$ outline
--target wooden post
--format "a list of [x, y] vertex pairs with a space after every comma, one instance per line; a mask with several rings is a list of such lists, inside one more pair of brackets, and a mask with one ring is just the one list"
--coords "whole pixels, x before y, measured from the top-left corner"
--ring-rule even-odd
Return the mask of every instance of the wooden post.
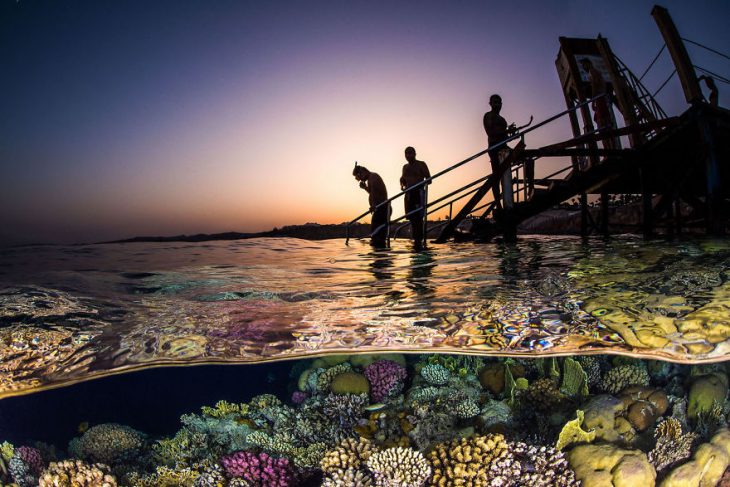
[[585, 237], [588, 236], [589, 231], [588, 230], [588, 220], [589, 216], [588, 213], [587, 194], [582, 192], [580, 196], [581, 214], [581, 236]]
[[[605, 64], [608, 68], [611, 77], [615, 95], [626, 126], [631, 126], [638, 123], [633, 104], [630, 100], [626, 91], [626, 86], [617, 69], [613, 54], [605, 38], [599, 36], [596, 41], [597, 47], [603, 58]], [[638, 147], [642, 141], [642, 134], [634, 133], [629, 135], [630, 142], [632, 147]], [[611, 114], [613, 114], [613, 108], [607, 100]]]
[[601, 193], [601, 216], [600, 227], [601, 233], [605, 236], [609, 236], [609, 194], [605, 191]]
[[651, 13], [663, 37], [677, 71], [678, 76], [685, 95], [686, 101], [691, 104], [699, 102], [703, 100], [702, 92], [692, 63], [685, 46], [677, 29], [667, 9], [661, 6], [655, 5]]

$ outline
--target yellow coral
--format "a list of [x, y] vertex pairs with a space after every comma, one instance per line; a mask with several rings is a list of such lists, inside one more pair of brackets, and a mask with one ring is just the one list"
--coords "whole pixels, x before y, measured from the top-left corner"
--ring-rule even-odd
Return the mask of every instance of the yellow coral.
[[437, 444], [427, 455], [433, 474], [428, 485], [435, 486], [444, 486], [471, 485], [477, 487], [485, 487], [490, 485], [489, 472], [493, 463], [508, 454], [508, 446], [503, 435], [499, 434], [492, 434], [467, 438]]
[[352, 438], [347, 438], [334, 448], [327, 451], [324, 455], [320, 464], [321, 470], [327, 474], [342, 473], [349, 468], [358, 469], [371, 455], [376, 450], [372, 443], [368, 439], [360, 438], [356, 440]]
[[6, 462], [8, 461], [13, 457], [14, 453], [14, 446], [8, 442], [6, 441], [1, 444], [0, 445], [0, 455]]
[[577, 418], [566, 423], [560, 433], [556, 445], [556, 450], [561, 450], [569, 445], [580, 443], [590, 443], [595, 439], [596, 435], [595, 430], [586, 431], [581, 428], [584, 418], [584, 413], [581, 409], [576, 411]]
[[235, 404], [222, 400], [217, 402], [214, 408], [207, 406], [203, 406], [201, 409], [203, 415], [215, 418], [222, 418], [229, 415], [236, 415], [245, 416], [248, 412], [248, 404]]

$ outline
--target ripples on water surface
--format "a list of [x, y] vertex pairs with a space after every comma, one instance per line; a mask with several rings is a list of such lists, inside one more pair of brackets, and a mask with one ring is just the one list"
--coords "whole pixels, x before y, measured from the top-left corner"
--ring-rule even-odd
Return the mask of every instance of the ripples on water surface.
[[39, 246], [0, 249], [0, 395], [13, 394], [126, 369], [166, 363], [247, 362], [335, 352], [436, 351], [520, 355], [602, 352], [634, 354], [685, 362], [725, 360], [730, 334], [730, 241], [652, 242], [629, 238], [605, 241], [552, 237], [528, 237], [513, 245], [450, 244], [414, 254], [402, 240], [390, 251], [375, 251], [360, 241], [346, 247], [341, 239], [315, 242], [293, 239], [261, 239], [198, 243], [145, 243], [75, 246]]

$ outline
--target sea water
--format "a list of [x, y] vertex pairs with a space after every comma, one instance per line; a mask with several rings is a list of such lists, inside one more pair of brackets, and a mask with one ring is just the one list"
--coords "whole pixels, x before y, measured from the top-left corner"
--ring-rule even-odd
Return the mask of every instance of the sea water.
[[[204, 475], [219, 470], [224, 481], [236, 485], [222, 458], [242, 451], [287, 463], [295, 485], [348, 485], [318, 466], [324, 454], [349, 437], [370, 441], [380, 452], [401, 446], [425, 456], [424, 468], [437, 469], [427, 455], [450, 442], [502, 434], [513, 453], [513, 486], [523, 482], [534, 463], [520, 445], [553, 447], [563, 428], [583, 409], [596, 410], [595, 399], [607, 396], [626, 403], [615, 419], [626, 418], [632, 401], [647, 402], [647, 394], [660, 391], [668, 398], [666, 408], [627, 437], [583, 441], [584, 446], [616, 445], [651, 452], [658, 442], [655, 432], [661, 422], [677, 416], [685, 435], [694, 434], [685, 461], [698, 445], [721, 433], [726, 417], [727, 373], [724, 368], [730, 335], [730, 240], [653, 241], [624, 236], [609, 240], [530, 236], [514, 244], [449, 244], [414, 253], [406, 241], [394, 241], [390, 250], [374, 250], [362, 241], [263, 239], [194, 243], [138, 243], [62, 246], [28, 246], [0, 249], [0, 396], [15, 396], [0, 401], [0, 439], [18, 446], [43, 441], [44, 469], [54, 459], [79, 458], [90, 464], [101, 459], [80, 447], [103, 434], [133, 442], [137, 431], [145, 441], [123, 459], [103, 457], [119, 485], [204, 485]], [[206, 436], [197, 458], [160, 458], [160, 444], [170, 447], [183, 431]], [[286, 430], [286, 421], [321, 421], [325, 411], [342, 427], [319, 434]], [[691, 391], [696, 383], [715, 392], [699, 425]], [[374, 394], [375, 369], [394, 372], [400, 385], [384, 394]], [[260, 432], [239, 445], [221, 432], [222, 424]], [[361, 385], [346, 393], [329, 383], [342, 373]], [[545, 482], [577, 482], [567, 468]], [[353, 474], [377, 482], [378, 473], [365, 465]], [[576, 363], [585, 375], [585, 385], [573, 386]], [[669, 475], [669, 466], [648, 463], [661, 478]], [[554, 410], [527, 414], [554, 399]], [[289, 451], [272, 445], [283, 437], [290, 438]], [[208, 365], [157, 369], [154, 365]], [[423, 485], [436, 481], [433, 471]]]

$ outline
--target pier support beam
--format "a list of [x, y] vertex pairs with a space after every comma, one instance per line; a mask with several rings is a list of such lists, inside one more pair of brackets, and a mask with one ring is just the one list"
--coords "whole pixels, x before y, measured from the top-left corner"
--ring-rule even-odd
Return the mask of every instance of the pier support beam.
[[601, 233], [605, 236], [609, 236], [609, 194], [605, 191], [601, 193], [601, 208], [600, 229]]

